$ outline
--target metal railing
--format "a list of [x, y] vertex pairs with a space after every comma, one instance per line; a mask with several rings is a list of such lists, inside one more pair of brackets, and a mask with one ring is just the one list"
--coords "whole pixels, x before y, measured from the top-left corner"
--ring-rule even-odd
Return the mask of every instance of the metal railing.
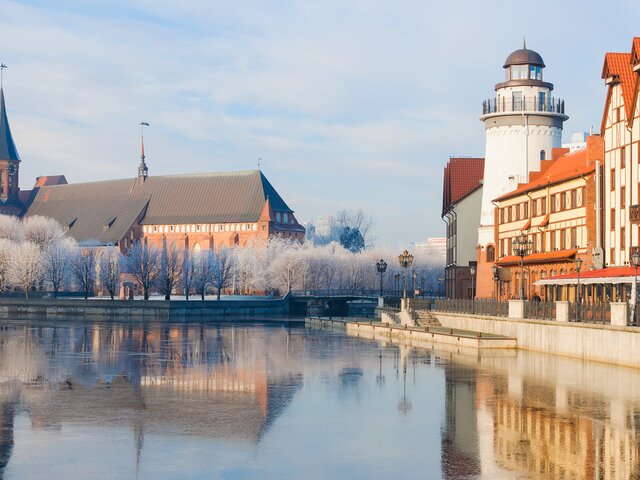
[[561, 114], [565, 114], [565, 104], [564, 100], [552, 98], [547, 98], [542, 102], [536, 97], [510, 98], [502, 97], [499, 99], [494, 98], [483, 101], [483, 115], [496, 113], [511, 112], [545, 112]]
[[[611, 306], [609, 302], [594, 302], [592, 303], [584, 302], [579, 304], [573, 303], [569, 304], [569, 322], [592, 323], [598, 323], [603, 324], [611, 322]], [[631, 307], [628, 312], [632, 310]]]
[[444, 312], [459, 313], [464, 313], [481, 315], [504, 316], [508, 316], [508, 302], [499, 302], [494, 299], [443, 299], [436, 299], [432, 306], [433, 310]]
[[538, 319], [555, 320], [556, 316], [556, 306], [555, 302], [531, 301], [526, 301], [524, 304], [524, 314], [525, 318], [534, 319]]

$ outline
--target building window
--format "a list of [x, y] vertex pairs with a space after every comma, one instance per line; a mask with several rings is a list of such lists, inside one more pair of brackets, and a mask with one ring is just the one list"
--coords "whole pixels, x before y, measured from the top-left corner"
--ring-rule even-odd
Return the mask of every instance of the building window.
[[557, 235], [556, 231], [551, 231], [550, 234], [550, 240], [551, 250], [554, 251], [556, 250], [557, 241], [556, 237]]
[[616, 170], [612, 169], [610, 171], [610, 188], [612, 191], [615, 190], [615, 171]]
[[611, 208], [610, 212], [610, 216], [611, 230], [614, 230], [615, 228], [615, 208]]
[[284, 213], [283, 218], [285, 224], [289, 223], [288, 213]]
[[626, 188], [624, 187], [620, 187], [620, 208], [625, 208], [626, 206]]
[[158, 228], [155, 224], [153, 227], [153, 231], [154, 233], [157, 232], [157, 228]]
[[507, 214], [508, 212], [508, 217], [507, 221], [510, 222], [512, 221], [512, 207], [507, 207], [508, 209]]
[[540, 160], [542, 161], [546, 159], [546, 154], [545, 150], [540, 150]]
[[571, 208], [575, 208], [578, 206], [577, 203], [577, 190], [573, 189], [575, 190], [571, 190], [570, 195]]
[[500, 211], [500, 223], [503, 224], [505, 223], [505, 210], [503, 207]]
[[529, 206], [528, 202], [525, 202], [523, 205], [523, 218], [526, 219], [529, 217]]
[[625, 168], [626, 160], [625, 156], [626, 148], [627, 147], [622, 147], [620, 150], [620, 168]]
[[487, 262], [494, 262], [495, 260], [495, 249], [493, 245], [488, 245], [487, 248], [486, 254], [486, 258]]
[[573, 248], [578, 248], [577, 241], [577, 229], [576, 227], [572, 227], [570, 231], [571, 239], [571, 243], [570, 247]]
[[621, 250], [626, 248], [626, 230], [623, 226], [620, 230], [620, 248]]
[[560, 232], [560, 249], [562, 250], [566, 249], [566, 229], [561, 229]]
[[276, 220], [279, 224], [281, 221], [281, 216], [280, 212], [277, 212], [276, 215]]
[[516, 221], [520, 220], [520, 214], [521, 206], [522, 205], [518, 204], [514, 206], [515, 212], [515, 219]]
[[551, 213], [555, 213], [557, 205], [556, 204], [556, 196], [554, 193], [550, 198], [550, 204], [551, 202], [550, 209]]

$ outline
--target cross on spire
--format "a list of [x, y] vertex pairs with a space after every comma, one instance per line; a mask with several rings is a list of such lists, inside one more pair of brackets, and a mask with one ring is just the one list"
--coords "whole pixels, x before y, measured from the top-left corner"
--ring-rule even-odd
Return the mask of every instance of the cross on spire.
[[143, 181], [147, 178], [148, 174], [148, 168], [145, 162], [144, 139], [144, 126], [149, 127], [149, 123], [145, 122], [140, 122], [141, 132], [141, 161], [138, 168], [138, 177]]

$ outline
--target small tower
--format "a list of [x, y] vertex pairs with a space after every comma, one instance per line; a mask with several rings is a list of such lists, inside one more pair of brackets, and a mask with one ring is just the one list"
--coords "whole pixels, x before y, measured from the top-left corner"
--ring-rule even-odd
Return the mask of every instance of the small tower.
[[11, 132], [7, 116], [3, 88], [0, 86], [0, 205], [5, 206], [20, 206], [18, 195], [19, 189], [19, 169], [20, 159]]
[[515, 189], [519, 183], [527, 182], [530, 172], [539, 170], [541, 160], [551, 159], [552, 149], [561, 147], [563, 122], [569, 118], [565, 113], [564, 101], [550, 96], [554, 85], [543, 80], [544, 61], [538, 52], [527, 49], [525, 43], [523, 48], [510, 53], [503, 66], [505, 74], [504, 82], [495, 85], [496, 97], [483, 101], [483, 111], [480, 119], [485, 125], [486, 144], [479, 242], [482, 247], [493, 242], [494, 208], [492, 201], [501, 195]]
[[140, 123], [141, 129], [141, 159], [140, 163], [138, 167], [138, 179], [142, 182], [144, 182], [148, 176], [148, 168], [145, 162], [144, 139], [143, 129], [145, 126], [149, 126], [149, 123], [143, 122]]

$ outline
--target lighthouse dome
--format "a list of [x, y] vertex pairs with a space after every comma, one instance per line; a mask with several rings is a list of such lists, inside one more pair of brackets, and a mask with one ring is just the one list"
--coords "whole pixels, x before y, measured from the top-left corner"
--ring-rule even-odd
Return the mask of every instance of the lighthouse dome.
[[532, 50], [525, 48], [520, 49], [516, 50], [509, 55], [505, 61], [504, 68], [514, 65], [532, 65], [536, 66], [545, 67], [544, 62], [540, 54]]

